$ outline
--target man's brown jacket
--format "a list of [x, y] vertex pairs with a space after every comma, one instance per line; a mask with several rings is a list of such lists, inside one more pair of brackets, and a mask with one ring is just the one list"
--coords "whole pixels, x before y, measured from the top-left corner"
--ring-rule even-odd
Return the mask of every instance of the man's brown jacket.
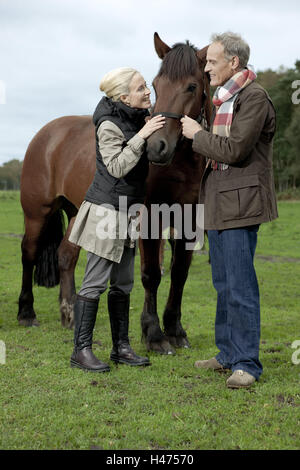
[[210, 163], [203, 175], [200, 187], [199, 203], [204, 203], [204, 219], [205, 229], [210, 230], [214, 229], [218, 230], [248, 226], [270, 221], [278, 217], [272, 165], [272, 142], [275, 131], [275, 111], [272, 103], [266, 91], [257, 82], [253, 82], [238, 94], [234, 104], [233, 117], [229, 137], [222, 137], [203, 130], [196, 133], [193, 142], [193, 150], [205, 157], [229, 165], [227, 170], [212, 170]]

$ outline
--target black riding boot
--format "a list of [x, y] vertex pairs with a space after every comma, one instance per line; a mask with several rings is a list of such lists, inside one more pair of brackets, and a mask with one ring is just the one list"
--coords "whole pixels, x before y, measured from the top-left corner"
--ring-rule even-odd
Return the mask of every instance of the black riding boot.
[[102, 362], [95, 357], [92, 351], [92, 341], [94, 325], [95, 325], [99, 301], [94, 299], [89, 299], [78, 295], [74, 307], [74, 350], [71, 359], [71, 367], [77, 367], [87, 371], [98, 372], [105, 372], [111, 370], [108, 364]]
[[112, 337], [113, 346], [110, 357], [115, 363], [121, 363], [133, 366], [150, 365], [150, 360], [146, 357], [137, 356], [130, 346], [128, 337], [129, 319], [129, 311], [130, 295], [126, 295], [119, 291], [110, 291], [108, 294], [108, 308], [110, 320]]

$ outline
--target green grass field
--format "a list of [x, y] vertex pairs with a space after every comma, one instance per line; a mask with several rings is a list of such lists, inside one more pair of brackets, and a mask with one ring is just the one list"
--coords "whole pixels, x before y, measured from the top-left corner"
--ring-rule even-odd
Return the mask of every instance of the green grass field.
[[[132, 368], [111, 364], [112, 372], [105, 374], [92, 374], [68, 367], [72, 350], [73, 332], [61, 328], [58, 305], [58, 289], [34, 288], [35, 306], [40, 326], [26, 329], [17, 325], [17, 305], [21, 282], [21, 253], [20, 248], [23, 220], [17, 193], [1, 192], [0, 199], [0, 339], [6, 346], [6, 363], [0, 365], [0, 449], [143, 449], [147, 450], [238, 449], [300, 449], [300, 366], [292, 362], [292, 354], [300, 359], [291, 343], [300, 339], [300, 202], [279, 202], [279, 219], [260, 228], [256, 259], [256, 265], [261, 297], [261, 361], [265, 369], [260, 381], [248, 390], [228, 390], [225, 384], [228, 374], [196, 370], [193, 365], [196, 359], [212, 357], [217, 352], [214, 345], [214, 323], [216, 295], [212, 285], [207, 253], [195, 254], [184, 293], [182, 323], [187, 332], [192, 348], [178, 351], [176, 356], [160, 356], [150, 353], [152, 366], [147, 368]], [[139, 272], [139, 255], [136, 259], [136, 283], [132, 294], [130, 336], [132, 345], [137, 353], [145, 354], [145, 346], [141, 343], [140, 316], [143, 304], [143, 292]], [[99, 358], [109, 362], [111, 342], [105, 294], [100, 303], [94, 338], [94, 349]], [[165, 273], [159, 291], [159, 312], [163, 310], [169, 284], [169, 268], [170, 250], [166, 250]], [[76, 285], [81, 285], [86, 254], [82, 251], [76, 273]]]

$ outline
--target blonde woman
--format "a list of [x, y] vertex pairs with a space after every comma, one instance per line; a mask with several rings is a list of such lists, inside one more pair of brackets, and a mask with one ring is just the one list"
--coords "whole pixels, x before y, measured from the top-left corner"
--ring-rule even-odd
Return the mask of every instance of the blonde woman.
[[[145, 142], [150, 135], [164, 125], [164, 117], [156, 116], [146, 122], [145, 118], [149, 116], [150, 100], [150, 92], [141, 74], [135, 69], [124, 67], [112, 71], [105, 75], [100, 84], [100, 88], [105, 94], [97, 106], [93, 117], [96, 139], [96, 173], [93, 181], [78, 212], [69, 240], [87, 250], [87, 263], [83, 282], [74, 306], [74, 349], [71, 359], [71, 366], [95, 372], [110, 371], [109, 365], [96, 358], [92, 350], [92, 340], [100, 296], [106, 290], [109, 280], [108, 304], [113, 346], [110, 357], [114, 362], [137, 366], [150, 364], [149, 359], [135, 354], [130, 345], [128, 337], [130, 294], [134, 281], [134, 257], [135, 251], [134, 242], [128, 238], [119, 237], [119, 219], [116, 215], [120, 209], [120, 197], [126, 198], [127, 206], [144, 202], [145, 182], [148, 171], [148, 162], [145, 152]], [[104, 215], [115, 235], [112, 239], [99, 236], [99, 223], [104, 222]]]

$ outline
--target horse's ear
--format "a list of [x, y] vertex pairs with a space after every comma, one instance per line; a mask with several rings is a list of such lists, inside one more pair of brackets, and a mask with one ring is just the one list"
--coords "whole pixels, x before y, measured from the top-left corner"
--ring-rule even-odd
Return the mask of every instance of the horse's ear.
[[169, 46], [162, 41], [157, 32], [155, 32], [154, 35], [154, 41], [155, 49], [159, 58], [163, 59], [165, 56], [171, 49]]
[[207, 48], [208, 50], [209, 45], [206, 46], [200, 50], [197, 51], [197, 55], [199, 60], [204, 63], [206, 60]]

